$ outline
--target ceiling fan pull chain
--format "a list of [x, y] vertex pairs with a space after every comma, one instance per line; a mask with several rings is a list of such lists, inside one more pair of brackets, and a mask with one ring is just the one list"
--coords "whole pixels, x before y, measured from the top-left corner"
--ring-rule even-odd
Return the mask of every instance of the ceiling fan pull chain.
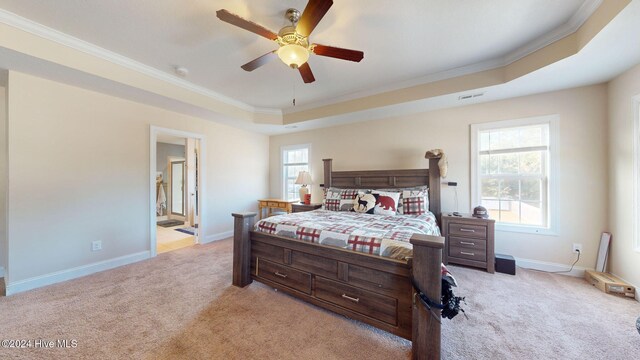
[[295, 88], [295, 78], [292, 82], [293, 88], [293, 99], [292, 104], [293, 102], [293, 107], [297, 106], [296, 105], [296, 101]]

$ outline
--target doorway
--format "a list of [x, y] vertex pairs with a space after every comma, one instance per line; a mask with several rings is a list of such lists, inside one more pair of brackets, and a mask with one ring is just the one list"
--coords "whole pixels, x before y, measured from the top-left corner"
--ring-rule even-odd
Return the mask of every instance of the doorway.
[[204, 164], [203, 158], [204, 148], [204, 137], [199, 134], [189, 133], [171, 129], [160, 128], [152, 126], [150, 140], [150, 165], [152, 184], [150, 195], [150, 205], [152, 212], [150, 219], [150, 247], [152, 257], [157, 254], [175, 250], [200, 243], [203, 229], [202, 216], [202, 204]]

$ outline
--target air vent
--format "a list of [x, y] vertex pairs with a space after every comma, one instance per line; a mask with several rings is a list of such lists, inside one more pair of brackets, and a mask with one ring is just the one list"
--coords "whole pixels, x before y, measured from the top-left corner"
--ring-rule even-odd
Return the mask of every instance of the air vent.
[[479, 97], [484, 95], [484, 93], [478, 93], [474, 94], [468, 94], [459, 96], [458, 100], [464, 100]]

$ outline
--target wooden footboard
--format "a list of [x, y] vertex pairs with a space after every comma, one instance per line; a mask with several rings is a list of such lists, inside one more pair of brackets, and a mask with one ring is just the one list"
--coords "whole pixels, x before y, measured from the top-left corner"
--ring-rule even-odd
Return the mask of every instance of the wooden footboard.
[[441, 338], [439, 309], [431, 314], [415, 297], [410, 278], [412, 273], [416, 283], [429, 298], [438, 301], [441, 293], [441, 264], [444, 241], [442, 237], [415, 234], [411, 239], [413, 246], [413, 258], [408, 261], [402, 261], [349, 251], [324, 245], [307, 243], [252, 231], [257, 213], [235, 213], [233, 285], [241, 287], [249, 285], [254, 279], [316, 305], [412, 340], [414, 359], [439, 359]]

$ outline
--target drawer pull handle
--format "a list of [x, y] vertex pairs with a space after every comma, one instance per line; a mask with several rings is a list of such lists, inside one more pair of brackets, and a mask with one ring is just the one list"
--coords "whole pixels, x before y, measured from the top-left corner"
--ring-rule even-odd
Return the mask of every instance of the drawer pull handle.
[[472, 242], [470, 242], [460, 241], [461, 244], [469, 245], [473, 246], [476, 244]]
[[277, 277], [278, 276], [282, 278], [286, 278], [289, 277], [285, 274], [282, 274], [277, 271], [274, 273]]
[[356, 303], [359, 303], [359, 298], [355, 298], [345, 295], [347, 294], [342, 294], [342, 298], [352, 301]]
[[461, 254], [466, 255], [472, 256], [476, 255], [474, 253], [464, 252], [461, 251]]
[[472, 229], [470, 229], [460, 228], [460, 231], [465, 232], [472, 232], [472, 233], [476, 231]]

